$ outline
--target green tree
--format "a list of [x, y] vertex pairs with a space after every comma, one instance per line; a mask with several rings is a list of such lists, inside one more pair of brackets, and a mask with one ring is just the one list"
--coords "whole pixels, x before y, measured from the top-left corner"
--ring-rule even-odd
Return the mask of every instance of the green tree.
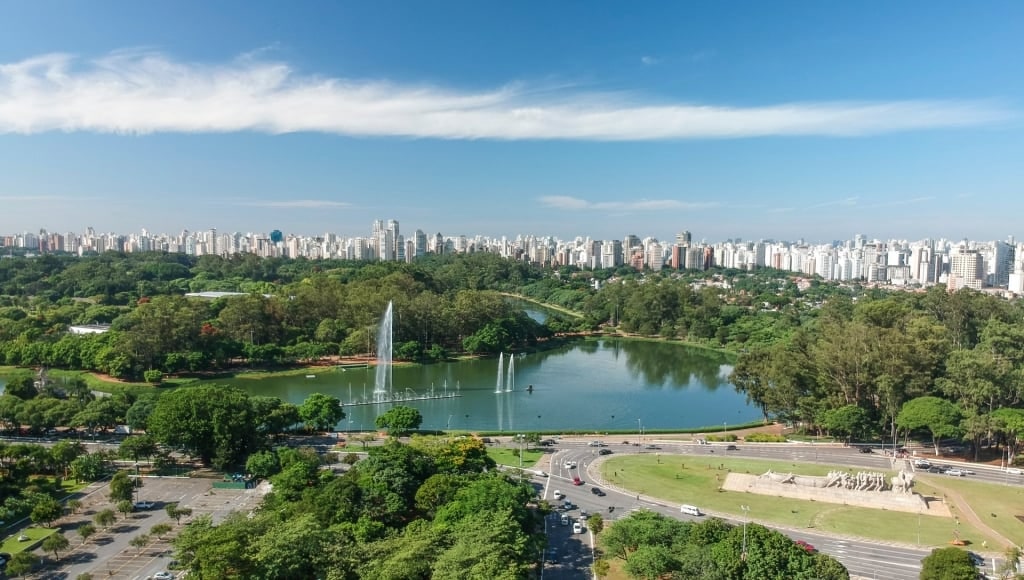
[[42, 541], [41, 548], [46, 552], [51, 552], [54, 554], [54, 558], [59, 560], [59, 552], [65, 550], [70, 546], [70, 542], [64, 534], [59, 532], [49, 536]]
[[159, 523], [152, 526], [150, 530], [150, 535], [154, 536], [161, 540], [169, 533], [173, 530], [172, 526], [168, 523]]
[[38, 392], [34, 385], [34, 380], [32, 376], [28, 375], [24, 375], [9, 379], [4, 388], [4, 393], [18, 398], [22, 400], [28, 400], [37, 396]]
[[258, 479], [266, 479], [280, 472], [281, 467], [279, 459], [276, 453], [272, 451], [264, 450], [252, 454], [248, 457], [245, 467], [247, 473]]
[[84, 446], [77, 442], [65, 441], [56, 442], [50, 449], [50, 452], [54, 465], [63, 472], [65, 478], [67, 477], [70, 465], [76, 458], [86, 453]]
[[376, 428], [387, 429], [392, 436], [400, 436], [419, 428], [423, 420], [422, 416], [418, 410], [411, 407], [398, 405], [390, 409], [375, 419]]
[[170, 518], [174, 519], [176, 523], [180, 523], [181, 518], [190, 516], [192, 513], [192, 509], [187, 507], [183, 507], [176, 503], [172, 503], [165, 506], [165, 511]]
[[313, 393], [307, 397], [298, 409], [300, 418], [308, 427], [318, 431], [331, 431], [338, 422], [345, 418], [345, 414], [342, 408], [340, 400], [334, 397], [320, 393]]
[[141, 552], [145, 547], [149, 545], [151, 538], [148, 534], [140, 534], [133, 537], [129, 542], [130, 546], [137, 548]]
[[679, 569], [679, 565], [669, 547], [658, 545], [641, 545], [631, 555], [624, 565], [624, 569], [631, 577], [649, 580], [657, 580]]
[[72, 499], [66, 502], [65, 506], [72, 514], [76, 514], [82, 506], [82, 502], [77, 499]]
[[124, 439], [119, 446], [118, 453], [120, 457], [138, 462], [141, 458], [153, 456], [158, 451], [156, 440], [152, 435], [146, 434], [140, 435], [133, 435]]
[[183, 449], [203, 462], [221, 468], [241, 463], [245, 456], [258, 445], [258, 438], [255, 432], [251, 408], [247, 394], [232, 387], [205, 385], [177, 390], [161, 397], [149, 418], [149, 429], [157, 440], [170, 447]]
[[127, 472], [122, 470], [115, 473], [110, 482], [109, 487], [109, 496], [112, 501], [130, 501], [133, 497], [135, 489], [135, 484], [132, 480]]
[[55, 499], [48, 497], [44, 497], [33, 506], [31, 510], [30, 517], [34, 523], [41, 524], [47, 527], [53, 522], [61, 517], [63, 510], [61, 504]]
[[925, 428], [930, 432], [935, 453], [939, 453], [938, 446], [940, 438], [954, 436], [960, 432], [958, 426], [961, 416], [960, 409], [952, 402], [932, 396], [925, 396], [908, 401], [901, 410], [897, 418], [896, 423], [899, 427], [910, 430]]
[[863, 438], [870, 428], [871, 423], [869, 414], [866, 410], [856, 405], [846, 405], [835, 409], [829, 409], [823, 412], [819, 418], [820, 425], [834, 434], [843, 436], [849, 441], [851, 437]]
[[87, 542], [89, 537], [90, 537], [96, 533], [96, 527], [92, 524], [88, 523], [84, 523], [79, 525], [77, 529], [77, 533], [82, 539], [83, 544]]
[[28, 551], [14, 553], [11, 559], [7, 564], [6, 573], [11, 576], [26, 576], [32, 571], [37, 559], [33, 553]]
[[131, 515], [134, 510], [134, 506], [132, 500], [120, 500], [116, 505], [117, 511], [121, 513], [127, 519]]
[[595, 513], [588, 518], [587, 522], [587, 526], [595, 535], [599, 535], [603, 531], [604, 527], [604, 523], [603, 518], [601, 514]]
[[70, 464], [70, 475], [77, 481], [96, 481], [103, 475], [104, 467], [101, 457], [95, 453], [82, 455], [74, 459]]
[[920, 580], [974, 580], [977, 576], [977, 571], [966, 551], [955, 547], [936, 548], [922, 560], [922, 568], [919, 576]]
[[107, 529], [116, 522], [116, 515], [113, 509], [106, 508], [95, 514], [93, 519], [97, 526], [103, 529]]

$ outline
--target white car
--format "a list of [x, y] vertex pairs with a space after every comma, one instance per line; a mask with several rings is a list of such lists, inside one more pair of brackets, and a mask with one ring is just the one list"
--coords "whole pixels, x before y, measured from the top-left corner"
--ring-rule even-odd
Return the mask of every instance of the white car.
[[565, 461], [563, 465], [564, 468], [568, 470], [568, 469], [572, 469], [577, 467], [577, 463], [574, 461]]
[[1011, 475], [1024, 475], [1024, 470], [1023, 470], [1019, 468], [1007, 468], [1005, 472]]
[[174, 575], [166, 571], [158, 572], [152, 576], [153, 580], [174, 580]]
[[562, 498], [563, 496], [562, 492], [561, 491], [556, 489], [553, 493], [553, 497], [557, 500]]
[[560, 522], [562, 526], [568, 526], [569, 522], [569, 517], [563, 514], [560, 518]]
[[967, 475], [966, 471], [959, 469], [948, 469], [945, 473], [950, 476], [962, 477]]
[[134, 503], [134, 508], [141, 510], [147, 510], [151, 509], [155, 507], [155, 503], [147, 501], [140, 501]]
[[576, 534], [581, 534], [583, 531], [583, 527], [581, 523], [577, 521], [573, 523], [573, 533]]

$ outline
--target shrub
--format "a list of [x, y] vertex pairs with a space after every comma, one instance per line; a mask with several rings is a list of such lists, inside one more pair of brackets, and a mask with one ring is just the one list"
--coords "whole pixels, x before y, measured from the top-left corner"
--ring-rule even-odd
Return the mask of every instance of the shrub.
[[723, 435], [708, 435], [705, 439], [709, 441], [722, 442], [733, 442], [737, 441], [737, 435], [731, 433]]
[[163, 373], [158, 370], [153, 369], [151, 370], [144, 371], [143, 375], [145, 382], [150, 383], [155, 385], [161, 383], [163, 378]]
[[754, 433], [744, 438], [744, 442], [753, 442], [776, 443], [783, 443], [788, 440], [785, 436], [766, 433]]

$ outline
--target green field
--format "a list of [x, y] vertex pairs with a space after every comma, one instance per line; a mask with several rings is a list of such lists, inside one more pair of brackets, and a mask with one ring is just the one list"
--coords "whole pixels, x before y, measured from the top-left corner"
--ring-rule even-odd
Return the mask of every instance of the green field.
[[[951, 518], [881, 510], [739, 492], [719, 490], [729, 470], [741, 473], [761, 474], [770, 469], [807, 475], [825, 475], [829, 470], [851, 468], [777, 461], [680, 456], [623, 455], [608, 460], [600, 466], [604, 480], [617, 486], [672, 503], [686, 503], [696, 505], [706, 510], [743, 518], [742, 504], [750, 507], [749, 517], [753, 520], [796, 528], [804, 528], [886, 541], [917, 544], [919, 533], [921, 546], [939, 546], [951, 542], [956, 524]], [[1001, 499], [1000, 495], [1012, 495], [1002, 486], [949, 479], [942, 484], [978, 486], [977, 490], [963, 490], [977, 514], [1008, 513], [1000, 504], [1016, 501], [1018, 506], [1024, 505], [1019, 498]], [[958, 531], [964, 540], [977, 544], [987, 541], [991, 546], [1000, 546], [997, 542], [962, 520]], [[931, 491], [924, 480], [917, 490], [927, 494]], [[992, 527], [1012, 539], [1021, 535], [1011, 535], [992, 523]]]
[[[515, 467], [520, 467], [520, 450], [517, 448], [496, 447], [488, 446], [487, 453], [497, 464]], [[524, 450], [522, 457], [522, 466], [525, 468], [532, 468], [540, 458], [544, 456], [544, 452], [536, 450]]]
[[[941, 475], [923, 475], [918, 477], [919, 487], [929, 488], [932, 481], [941, 487], [950, 489], [964, 496], [977, 515], [990, 527], [1008, 539], [1014, 541], [1019, 545], [1024, 544], [1024, 521], [1019, 520], [1016, 516], [1024, 517], [1024, 488], [1017, 486], [1000, 486], [971, 480], [967, 478], [957, 478]], [[942, 495], [941, 491], [935, 491], [936, 495]]]

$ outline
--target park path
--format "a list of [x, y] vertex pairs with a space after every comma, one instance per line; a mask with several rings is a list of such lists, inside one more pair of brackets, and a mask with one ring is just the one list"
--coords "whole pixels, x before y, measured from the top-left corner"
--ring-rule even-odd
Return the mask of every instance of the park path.
[[999, 541], [1006, 548], [1017, 545], [1015, 543], [987, 525], [973, 510], [962, 494], [931, 481], [927, 483], [942, 492], [946, 499], [947, 504], [951, 503], [959, 510], [961, 517], [974, 526], [980, 531]]

